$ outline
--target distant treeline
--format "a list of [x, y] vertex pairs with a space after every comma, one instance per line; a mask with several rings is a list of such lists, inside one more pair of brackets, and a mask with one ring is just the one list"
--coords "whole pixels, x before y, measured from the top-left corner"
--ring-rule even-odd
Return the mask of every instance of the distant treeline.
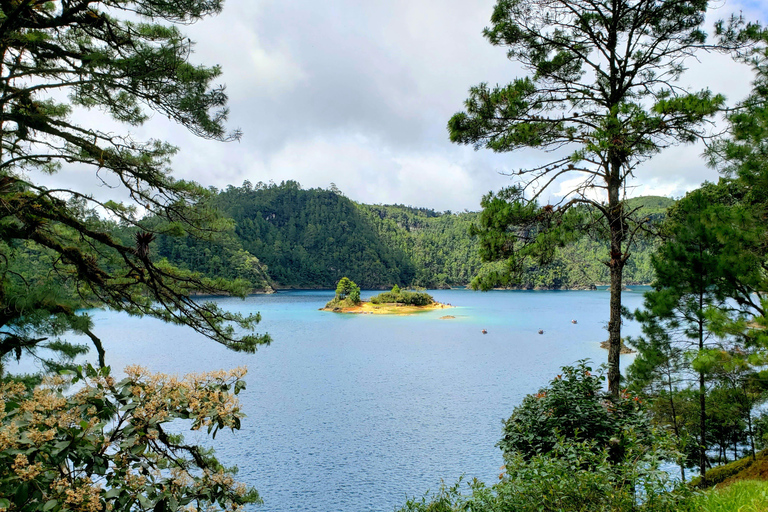
[[[224, 247], [182, 238], [159, 237], [155, 246], [160, 256], [191, 270], [227, 277], [245, 277], [253, 282], [255, 288], [334, 288], [339, 279], [346, 276], [364, 288], [390, 288], [394, 285], [436, 288], [467, 285], [479, 273], [493, 271], [493, 264], [483, 264], [478, 255], [478, 242], [469, 235], [470, 225], [477, 221], [478, 212], [451, 213], [399, 205], [370, 205], [355, 203], [335, 189], [304, 189], [294, 180], [278, 184], [246, 183], [239, 187], [230, 186], [214, 195], [213, 205], [234, 221], [234, 230]], [[559, 249], [550, 264], [528, 267], [520, 285], [524, 288], [583, 288], [608, 282], [607, 267], [601, 262], [608, 258], [604, 243], [586, 236], [577, 242]], [[653, 244], [649, 239], [641, 239], [634, 247], [624, 275], [626, 284], [648, 283], [653, 279], [650, 262]], [[631, 199], [628, 206], [656, 221], [662, 220], [673, 200], [659, 196]]]

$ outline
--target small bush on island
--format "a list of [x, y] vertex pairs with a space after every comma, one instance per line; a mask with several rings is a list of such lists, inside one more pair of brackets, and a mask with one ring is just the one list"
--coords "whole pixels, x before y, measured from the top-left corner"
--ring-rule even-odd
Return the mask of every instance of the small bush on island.
[[395, 284], [391, 291], [382, 293], [375, 296], [370, 299], [370, 302], [374, 304], [383, 304], [392, 303], [417, 306], [426, 306], [434, 303], [433, 297], [427, 293], [421, 292], [402, 290]]

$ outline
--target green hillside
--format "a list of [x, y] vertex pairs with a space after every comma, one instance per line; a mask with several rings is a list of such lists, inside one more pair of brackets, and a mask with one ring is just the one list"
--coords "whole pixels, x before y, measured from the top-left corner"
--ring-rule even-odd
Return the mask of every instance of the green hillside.
[[[335, 190], [302, 189], [298, 182], [290, 181], [277, 184], [244, 184], [239, 187], [231, 186], [215, 195], [214, 205], [234, 221], [233, 238], [223, 246], [183, 239], [161, 239], [158, 243], [159, 254], [188, 268], [210, 274], [233, 277], [245, 270], [257, 289], [273, 285], [284, 288], [333, 288], [339, 279], [346, 276], [365, 288], [390, 288], [394, 285], [436, 288], [468, 285], [476, 275], [499, 270], [499, 263], [482, 263], [478, 255], [478, 241], [469, 235], [469, 227], [478, 220], [478, 212], [451, 213], [400, 205], [371, 205], [356, 203]], [[520, 288], [586, 288], [608, 282], [608, 269], [602, 262], [608, 258], [604, 240], [584, 235], [580, 240], [557, 251], [554, 260], [548, 265], [527, 267]], [[650, 261], [654, 240], [642, 237], [634, 245], [625, 272], [625, 284], [649, 283], [653, 278]], [[665, 197], [650, 196], [628, 200], [627, 207], [657, 223], [664, 219], [666, 210], [674, 201]]]
[[240, 187], [230, 187], [220, 193], [216, 199], [217, 206], [236, 223], [236, 232], [245, 250], [256, 256], [267, 265], [271, 278], [282, 287], [333, 288], [340, 278], [346, 276], [365, 288], [411, 283], [415, 270], [409, 258], [398, 248], [387, 245], [377, 232], [369, 216], [364, 215], [360, 208], [348, 198], [331, 191], [319, 189], [303, 190], [297, 182], [289, 181], [276, 185], [259, 184], [255, 187], [247, 183]]
[[[594, 285], [606, 285], [609, 281], [609, 271], [605, 263], [609, 258], [608, 244], [606, 239], [602, 237], [598, 229], [595, 233], [585, 233], [575, 242], [556, 250], [555, 255], [551, 262], [545, 265], [530, 264], [526, 269], [517, 287], [527, 289], [574, 289], [589, 288]], [[649, 284], [654, 278], [651, 262], [651, 257], [658, 241], [641, 231], [629, 248], [631, 255], [626, 264], [623, 281], [625, 285]], [[650, 227], [663, 221], [666, 216], [666, 210], [676, 202], [672, 199], [658, 196], [646, 196], [627, 200], [626, 205], [636, 219], [647, 219]], [[483, 265], [478, 272], [480, 276], [502, 271], [503, 264], [498, 262]]]
[[472, 212], [455, 214], [450, 212], [440, 213], [433, 210], [396, 205], [372, 205], [358, 204], [359, 209], [370, 219], [382, 240], [391, 247], [395, 247], [407, 256], [415, 269], [413, 280], [404, 284], [435, 288], [466, 285], [480, 269], [481, 265], [476, 241], [469, 236], [469, 226], [477, 220], [478, 213]]

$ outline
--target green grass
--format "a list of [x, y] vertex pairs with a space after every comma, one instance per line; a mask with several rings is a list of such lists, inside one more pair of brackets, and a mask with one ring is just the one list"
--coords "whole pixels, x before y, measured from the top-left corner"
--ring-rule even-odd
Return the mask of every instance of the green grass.
[[756, 454], [756, 458], [753, 462], [751, 456], [747, 456], [739, 460], [723, 465], [714, 467], [708, 470], [704, 478], [698, 477], [691, 480], [691, 486], [704, 489], [724, 482], [728, 484], [741, 480], [768, 480], [768, 449], [764, 449]]
[[716, 487], [693, 499], [685, 512], [768, 512], [768, 482], [755, 480], [740, 481], [721, 489]]
[[741, 472], [750, 467], [753, 463], [751, 457], [744, 458], [724, 465], [714, 467], [708, 470], [705, 477], [696, 477], [691, 482], [692, 486], [703, 488], [711, 487], [722, 482], [727, 479]]

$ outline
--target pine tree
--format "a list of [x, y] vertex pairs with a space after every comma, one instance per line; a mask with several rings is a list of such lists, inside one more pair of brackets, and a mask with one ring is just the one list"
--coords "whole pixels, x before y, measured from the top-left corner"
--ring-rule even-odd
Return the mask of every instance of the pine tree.
[[[577, 204], [590, 204], [602, 218], [610, 251], [605, 263], [610, 271], [610, 301], [608, 374], [609, 388], [614, 395], [619, 394], [619, 364], [622, 278], [631, 243], [641, 224], [625, 206], [623, 193], [637, 166], [670, 145], [694, 142], [702, 135], [705, 122], [722, 107], [724, 98], [707, 90], [688, 92], [675, 84], [684, 72], [684, 61], [700, 49], [732, 49], [743, 43], [736, 35], [741, 21], [735, 18], [728, 27], [719, 24], [718, 31], [724, 36], [718, 46], [708, 45], [703, 27], [708, 0], [498, 0], [491, 18], [491, 26], [483, 32], [491, 44], [507, 48], [507, 55], [531, 73], [505, 86], [480, 85], [471, 89], [463, 111], [454, 115], [448, 123], [451, 141], [499, 152], [536, 148], [556, 154], [556, 158], [536, 167], [515, 172], [523, 184], [483, 200], [489, 217], [478, 232], [484, 240], [486, 258], [509, 258], [515, 251], [515, 243], [531, 241], [561, 224], [557, 216]], [[548, 204], [539, 210], [535, 201], [548, 186], [567, 175], [580, 179], [557, 209]], [[594, 200], [593, 189], [604, 191], [605, 200]], [[552, 254], [551, 244], [541, 244], [545, 257]], [[521, 207], [506, 208], [505, 203], [521, 202]], [[507, 270], [519, 270], [520, 266], [511, 262]], [[553, 243], [563, 243], [557, 236]]]
[[[170, 173], [170, 158], [178, 149], [159, 140], [140, 141], [97, 124], [81, 125], [74, 121], [75, 111], [98, 110], [128, 127], [145, 123], [154, 112], [170, 118], [200, 137], [224, 141], [237, 139], [240, 132], [227, 133], [223, 124], [227, 117], [226, 98], [223, 87], [213, 85], [220, 68], [195, 65], [189, 61], [193, 44], [178, 28], [221, 10], [221, 0], [190, 0], [179, 2], [148, 0], [60, 1], [25, 0], [0, 2], [0, 357], [56, 342], [56, 336], [69, 329], [90, 335], [104, 364], [100, 341], [92, 334], [88, 317], [75, 311], [79, 307], [99, 305], [186, 325], [235, 350], [253, 351], [270, 338], [251, 333], [259, 317], [232, 314], [189, 297], [193, 292], [243, 295], [248, 290], [244, 281], [212, 279], [174, 267], [152, 255], [153, 241], [157, 235], [189, 235], [208, 240], [216, 239], [216, 231], [229, 224], [203, 201], [210, 193], [196, 184], [174, 179]], [[52, 190], [28, 178], [35, 173], [67, 172], [76, 167], [93, 169], [96, 179], [119, 183], [132, 202], [128, 204], [100, 200], [73, 188]], [[135, 239], [126, 241], [114, 234], [103, 214], [117, 222], [135, 228]], [[30, 276], [26, 266], [31, 259], [42, 263], [39, 273]], [[236, 333], [232, 322], [247, 329], [245, 336]], [[152, 225], [145, 223], [138, 212], [154, 220]]]

